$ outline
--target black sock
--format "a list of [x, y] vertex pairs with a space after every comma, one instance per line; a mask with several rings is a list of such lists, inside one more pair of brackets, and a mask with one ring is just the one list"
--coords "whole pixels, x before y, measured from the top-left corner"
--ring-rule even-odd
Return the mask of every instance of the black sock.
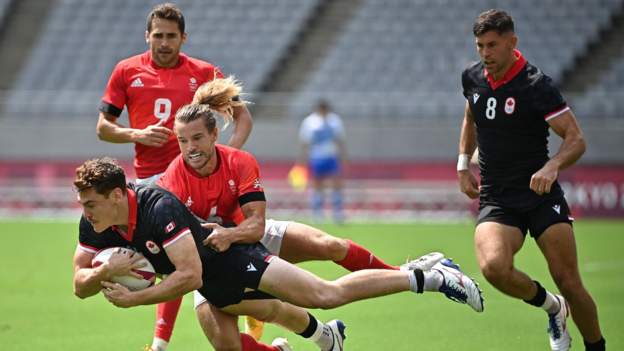
[[534, 281], [537, 287], [537, 291], [536, 296], [529, 300], [524, 300], [524, 302], [537, 307], [541, 307], [544, 303], [546, 299], [546, 291], [541, 285], [538, 281]]
[[416, 278], [417, 288], [416, 294], [417, 293], [421, 294], [423, 293], [424, 283], [424, 274], [422, 270], [420, 269], [414, 269], [414, 271], [413, 271]]
[[313, 335], [316, 330], [318, 326], [318, 324], [316, 318], [309, 313], [308, 312], [309, 319], [309, 323], [305, 330], [302, 332], [297, 334], [305, 338], [309, 338]]
[[602, 351], [606, 350], [606, 342], [604, 338], [602, 338], [598, 341], [593, 343], [589, 343], [586, 341], [584, 341], [585, 349], [587, 351]]

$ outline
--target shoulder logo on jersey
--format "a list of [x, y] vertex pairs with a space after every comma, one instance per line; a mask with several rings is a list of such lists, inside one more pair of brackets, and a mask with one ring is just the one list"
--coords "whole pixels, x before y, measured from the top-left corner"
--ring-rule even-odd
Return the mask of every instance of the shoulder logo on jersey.
[[474, 93], [473, 96], [473, 104], [476, 104], [480, 96], [478, 93]]
[[146, 248], [153, 254], [158, 254], [160, 251], [160, 249], [156, 243], [150, 240], [146, 242]]
[[253, 184], [254, 189], [261, 189], [262, 187], [262, 186], [259, 179], [257, 177], [254, 182], [254, 186]]
[[186, 201], [185, 204], [186, 207], [189, 208], [193, 205], [193, 199], [192, 201], [191, 196], [189, 196]]
[[228, 182], [229, 188], [231, 192], [235, 194], [237, 192], [236, 185], [233, 179], [230, 179]]
[[198, 86], [196, 78], [192, 77], [189, 80], [189, 90], [193, 92], [197, 90]]
[[135, 78], [137, 79], [133, 80], [130, 86], [133, 87], [144, 87], [144, 85], [141, 80], [140, 78]]
[[552, 207], [554, 211], [558, 214], [560, 214], [560, 205], [555, 205]]
[[168, 233], [169, 233], [174, 230], [176, 225], [174, 221], [171, 221], [165, 228], [165, 232]]
[[505, 108], [504, 106], [505, 113], [507, 113], [509, 115], [513, 114], [513, 113], [515, 110], [516, 101], [515, 100], [513, 97], [508, 97], [505, 102]]

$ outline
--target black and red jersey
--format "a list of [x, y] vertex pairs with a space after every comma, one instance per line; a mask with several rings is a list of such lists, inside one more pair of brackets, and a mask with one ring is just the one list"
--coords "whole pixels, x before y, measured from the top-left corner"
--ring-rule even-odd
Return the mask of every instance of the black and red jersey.
[[[517, 61], [500, 80], [495, 81], [488, 73], [481, 62], [475, 63], [465, 70], [462, 75], [463, 94], [467, 100], [476, 125], [482, 190], [486, 193], [522, 193], [523, 199], [516, 198], [512, 207], [525, 205], [539, 201], [539, 196], [529, 189], [531, 176], [548, 162], [548, 146], [549, 126], [547, 121], [569, 110], [566, 102], [550, 78], [535, 66], [526, 61], [520, 52], [516, 50]], [[553, 193], [560, 192], [559, 184], [554, 184]]]
[[154, 267], [156, 272], [160, 274], [170, 274], [176, 269], [166, 254], [165, 248], [184, 236], [189, 235], [193, 236], [203, 262], [212, 257], [214, 251], [202, 245], [202, 241], [208, 236], [210, 231], [201, 227], [199, 222], [175, 196], [162, 188], [155, 186], [130, 185], [128, 189], [128, 198], [129, 210], [128, 227], [125, 231], [113, 226], [100, 233], [95, 232], [91, 224], [82, 216], [79, 227], [79, 246], [82, 250], [94, 254], [101, 250], [111, 247], [127, 247], [143, 254]]

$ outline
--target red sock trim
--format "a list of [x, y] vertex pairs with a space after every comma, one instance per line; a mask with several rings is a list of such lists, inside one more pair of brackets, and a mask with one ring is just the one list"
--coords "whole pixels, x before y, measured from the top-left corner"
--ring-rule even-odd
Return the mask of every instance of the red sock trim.
[[397, 270], [400, 268], [398, 267], [386, 264], [385, 262], [374, 255], [367, 249], [348, 239], [349, 247], [346, 255], [344, 259], [340, 261], [334, 261], [338, 264], [350, 271], [355, 271], [365, 269], [380, 269]]
[[240, 336], [242, 348], [242, 351], [281, 351], [277, 347], [268, 345], [261, 343], [257, 342], [253, 337], [245, 333], [241, 333]]
[[180, 298], [163, 303], [158, 304], [157, 308], [156, 319], [156, 323], [154, 332], [154, 336], [169, 342], [171, 338], [175, 323], [182, 301], [182, 296]]

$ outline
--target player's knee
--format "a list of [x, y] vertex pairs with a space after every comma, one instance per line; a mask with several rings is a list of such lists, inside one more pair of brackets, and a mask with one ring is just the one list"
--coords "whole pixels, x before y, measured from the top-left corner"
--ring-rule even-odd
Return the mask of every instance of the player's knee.
[[272, 323], [276, 321], [283, 308], [282, 302], [277, 300], [272, 300], [266, 301], [263, 310], [253, 315], [252, 317], [260, 321]]
[[310, 294], [311, 302], [311, 306], [309, 307], [324, 309], [332, 309], [344, 305], [346, 302], [341, 288], [331, 282], [326, 282], [323, 286], [316, 289]]
[[502, 264], [498, 261], [494, 260], [489, 260], [481, 263], [480, 268], [483, 275], [487, 281], [496, 286], [500, 285], [504, 285], [507, 280], [508, 280], [511, 273], [512, 267], [508, 265]]
[[349, 245], [348, 240], [338, 238], [328, 235], [324, 238], [326, 251], [329, 255], [330, 260], [335, 261], [340, 261], [345, 258], [348, 251]]
[[573, 296], [580, 292], [584, 289], [580, 277], [575, 272], [567, 271], [566, 271], [553, 274], [553, 279], [559, 290], [564, 296]]

